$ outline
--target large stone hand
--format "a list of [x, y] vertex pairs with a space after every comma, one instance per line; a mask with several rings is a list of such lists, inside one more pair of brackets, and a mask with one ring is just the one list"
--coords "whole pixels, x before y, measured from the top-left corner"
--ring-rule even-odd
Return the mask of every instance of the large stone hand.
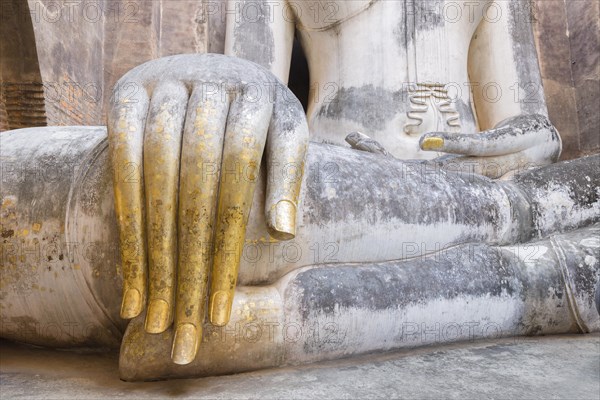
[[[266, 70], [248, 61], [219, 55], [182, 55], [151, 61], [131, 70], [118, 83], [112, 97], [108, 128], [114, 178], [115, 204], [119, 227], [124, 285], [121, 315], [124, 319], [135, 318], [147, 307], [145, 328], [148, 333], [162, 333], [175, 321], [175, 330], [172, 358], [176, 364], [187, 364], [194, 360], [200, 342], [210, 275], [208, 314], [211, 324], [222, 326], [228, 324], [250, 208], [264, 149], [270, 178], [267, 187], [265, 216], [268, 230], [275, 239], [288, 240], [295, 236], [297, 205], [308, 139], [308, 129], [302, 107], [288, 89]], [[284, 179], [282, 171], [296, 168], [296, 179]]]
[[519, 170], [546, 165], [558, 161], [562, 148], [560, 136], [546, 116], [537, 115], [523, 115], [505, 120], [494, 129], [475, 134], [429, 133], [423, 136], [420, 141], [421, 150], [445, 152], [465, 156], [454, 158], [445, 158], [444, 162], [454, 164], [463, 171], [467, 168], [492, 178], [497, 178]]

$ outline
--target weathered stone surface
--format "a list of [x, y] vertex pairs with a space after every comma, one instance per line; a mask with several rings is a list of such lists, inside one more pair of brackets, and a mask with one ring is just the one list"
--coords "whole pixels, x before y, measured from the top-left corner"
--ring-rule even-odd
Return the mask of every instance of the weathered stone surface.
[[0, 3], [1, 10], [0, 17], [0, 104], [0, 130], [4, 130], [46, 125], [46, 117], [42, 79], [38, 59], [36, 42], [31, 18], [28, 13], [27, 3], [15, 0]]
[[599, 49], [600, 9], [600, 2], [592, 0], [565, 1], [568, 31], [571, 53], [573, 80], [577, 86], [590, 80], [598, 80], [599, 73], [598, 68], [600, 57]]
[[577, 157], [580, 147], [578, 129], [576, 96], [571, 81], [571, 59], [569, 39], [567, 35], [567, 24], [564, 3], [559, 1], [537, 1], [536, 6], [534, 31], [544, 88], [550, 119], [560, 133], [563, 143], [562, 159], [569, 159]]
[[545, 398], [565, 398], [596, 399], [600, 397], [600, 370], [599, 366], [600, 336], [586, 335], [552, 337], [512, 338], [397, 352], [381, 355], [373, 355], [299, 367], [282, 368], [228, 376], [161, 382], [127, 383], [118, 380], [117, 353], [86, 353], [35, 349], [0, 341], [0, 374], [2, 397], [17, 399], [76, 398], [80, 399], [121, 398], [151, 399], [162, 398], [193, 399], [377, 399], [404, 398], [408, 399]]
[[[589, 312], [598, 278], [597, 227], [557, 236], [552, 245], [546, 240], [521, 246], [453, 245], [472, 242], [515, 243], [552, 234], [564, 227], [575, 229], [598, 222], [596, 183], [600, 174], [597, 157], [555, 164], [520, 175], [513, 183], [502, 184], [477, 176], [451, 174], [441, 171], [425, 180], [423, 175], [409, 171], [414, 165], [368, 153], [313, 143], [307, 161], [307, 188], [301, 200], [301, 228], [293, 244], [305, 254], [293, 262], [274, 253], [274, 259], [244, 260], [236, 297], [231, 326], [218, 332], [205, 327], [208, 342], [202, 344], [197, 362], [181, 369], [168, 362], [172, 331], [159, 335], [144, 335], [143, 317], [131, 323], [123, 345], [121, 368], [125, 379], [150, 379], [243, 371], [285, 363], [294, 363], [429, 343], [407, 342], [402, 334], [405, 322], [415, 326], [483, 321], [497, 323], [503, 334], [525, 334], [577, 332], [563, 288], [557, 249], [562, 248], [574, 285], [571, 292], [575, 294], [583, 324], [593, 331], [598, 330], [598, 314]], [[5, 133], [1, 156], [16, 168], [3, 176], [3, 247], [8, 261], [2, 265], [3, 337], [39, 344], [70, 346], [95, 344], [117, 345], [123, 327], [118, 315], [120, 279], [116, 232], [104, 129], [87, 127], [52, 127]], [[278, 341], [265, 336], [235, 348], [219, 337], [249, 323], [278, 327]], [[320, 337], [309, 335], [294, 343], [282, 342], [281, 327], [288, 323], [306, 327], [321, 326]], [[59, 174], [61, 182], [39, 181], [35, 171], [51, 171], [57, 159], [72, 167], [73, 175]], [[316, 260], [309, 247], [326, 241], [338, 243], [335, 260]], [[261, 206], [251, 218], [257, 226], [249, 228], [248, 245], [256, 246], [265, 235]], [[331, 163], [339, 167], [334, 181], [319, 180], [319, 163]], [[70, 252], [73, 243], [94, 244], [95, 257], [82, 257]], [[30, 254], [37, 241], [45, 252], [43, 261]], [[66, 249], [67, 253], [47, 253], [49, 242]], [[75, 323], [79, 330], [65, 336], [64, 322]], [[458, 336], [452, 333], [450, 341], [465, 339], [465, 330]], [[375, 226], [385, 237], [380, 239], [368, 227]], [[388, 182], [378, 190], [368, 182]], [[36, 327], [56, 326], [59, 332]], [[519, 194], [530, 203], [514, 201]], [[24, 258], [18, 256], [21, 249], [28, 252]], [[25, 329], [38, 335], [26, 336]], [[333, 321], [336, 332], [329, 331]]]
[[160, 45], [159, 52], [161, 57], [165, 56], [188, 53], [206, 53], [208, 49], [207, 36], [207, 21], [203, 11], [205, 7], [202, 1], [192, 0], [184, 0], [182, 1], [170, 1], [162, 2], [161, 17]]
[[[224, 6], [218, 2], [189, 0], [172, 2], [158, 1], [145, 2], [120, 0], [73, 3], [65, 0], [20, 2], [11, 0], [2, 2], [2, 50], [2, 92], [0, 96], [0, 130], [45, 125], [104, 125], [106, 106], [113, 85], [126, 71], [143, 62], [165, 55], [194, 52], [222, 53], [224, 48]], [[599, 3], [594, 0], [573, 1], [569, 2], [534, 0], [536, 21], [534, 28], [550, 117], [564, 139], [563, 160], [600, 151], [600, 118], [598, 114], [600, 90], [600, 81], [598, 69]]]
[[581, 139], [578, 129], [577, 102], [577, 95], [574, 88], [559, 80], [551, 79], [544, 79], [543, 83], [545, 95], [547, 99], [548, 113], [551, 120], [560, 134], [562, 140], [563, 148], [561, 159], [572, 159], [576, 158], [580, 155]]
[[214, 2], [189, 0], [172, 2], [162, 1], [114, 0], [80, 1], [26, 1], [8, 0], [2, 2], [0, 45], [1, 59], [0, 130], [49, 125], [106, 125], [106, 109], [114, 84], [125, 72], [146, 61], [173, 54], [189, 53], [222, 52], [224, 43], [224, 26], [219, 7], [211, 8]]
[[[159, 57], [160, 17], [161, 1], [141, 2], [130, 2], [126, 0], [118, 0], [112, 3], [115, 8], [123, 11], [117, 14], [118, 18], [105, 21], [106, 38], [104, 44], [104, 88], [105, 92], [104, 107], [104, 115], [106, 115], [106, 110], [112, 89], [120, 77], [131, 69], [142, 63]], [[101, 125], [106, 124], [105, 119]]]
[[102, 66], [104, 37], [103, 20], [103, 12], [104, 2], [88, 2], [74, 3], [67, 0], [59, 1], [36, 1], [30, 0], [29, 7], [36, 36], [37, 50], [45, 92], [46, 110], [49, 125], [94, 125], [102, 122], [101, 108], [102, 104]]
[[600, 107], [600, 70], [599, 66], [600, 50], [600, 2], [592, 0], [585, 1], [565, 1], [571, 52], [572, 77], [577, 99], [577, 114], [579, 125], [581, 152], [585, 154], [590, 154], [600, 150], [600, 115], [598, 111]]
[[598, 68], [600, 25], [599, 4], [596, 0], [556, 1], [534, 0], [536, 21], [534, 28], [545, 92], [550, 118], [560, 132], [563, 139], [563, 159], [572, 159], [583, 155], [597, 153], [600, 149], [600, 115], [597, 111], [600, 107], [600, 72]]
[[[321, 239], [336, 240], [342, 246], [354, 245], [352, 251], [343, 248], [346, 260], [335, 260], [340, 263], [336, 268], [330, 267], [315, 268], [316, 260], [313, 265], [303, 260], [306, 270], [299, 271], [298, 265], [278, 264], [279, 270], [273, 271], [275, 275], [267, 271], [264, 275], [274, 285], [265, 302], [258, 292], [247, 295], [259, 301], [245, 301], [254, 311], [265, 311], [263, 304], [270, 304], [271, 299], [276, 307], [266, 306], [266, 311], [272, 312], [280, 323], [284, 316], [289, 321], [300, 321], [314, 326], [313, 322], [320, 326], [327, 326], [333, 316], [336, 318], [337, 326], [346, 327], [352, 333], [347, 337], [351, 342], [338, 346], [339, 343], [326, 342], [323, 346], [295, 345], [285, 349], [285, 353], [267, 346], [263, 348], [257, 345], [257, 354], [252, 353], [251, 347], [244, 348], [236, 355], [221, 357], [217, 350], [215, 354], [217, 360], [224, 359], [222, 369], [212, 363], [208, 357], [202, 359], [205, 364], [208, 361], [207, 369], [202, 369], [200, 373], [231, 372], [256, 368], [257, 366], [277, 365], [282, 362], [299, 362], [346, 356], [347, 355], [392, 348], [404, 345], [403, 338], [398, 336], [400, 320], [398, 317], [421, 321], [426, 324], [437, 319], [450, 323], [460, 317], [475, 315], [486, 309], [483, 319], [500, 314], [501, 327], [505, 332], [544, 333], [572, 332], [577, 326], [580, 331], [586, 332], [588, 324], [593, 327], [590, 330], [597, 330], [597, 313], [587, 313], [590, 317], [590, 322], [584, 317], [584, 325], [578, 319], [577, 302], [566, 300], [561, 286], [560, 293], [554, 291], [562, 282], [566, 284], [565, 292], [569, 292], [569, 282], [563, 277], [571, 272], [564, 272], [564, 262], [579, 266], [582, 257], [566, 257], [567, 261], [562, 260], [560, 245], [555, 243], [559, 239], [551, 238], [550, 242], [540, 242], [539, 245], [553, 250], [544, 252], [546, 259], [541, 256], [534, 261], [542, 266], [532, 269], [532, 279], [529, 279], [525, 261], [510, 255], [514, 251], [508, 248], [479, 248], [477, 253], [482, 259], [454, 264], [410, 260], [407, 267], [401, 264], [408, 254], [397, 245], [403, 243], [391, 242], [405, 239], [412, 239], [420, 235], [431, 242], [437, 237], [441, 240], [450, 240], [451, 245], [485, 241], [491, 244], [512, 244], [525, 235], [519, 234], [518, 229], [514, 229], [515, 215], [533, 215], [531, 221], [534, 222], [541, 237], [561, 231], [561, 227], [578, 228], [580, 225], [597, 221], [599, 213], [597, 191], [594, 185], [598, 178], [596, 168], [589, 173], [572, 165], [565, 163], [570, 171], [577, 170], [580, 181], [559, 182], [548, 189], [541, 184], [552, 183], [551, 179], [517, 179], [515, 185], [525, 182], [540, 186], [541, 196], [523, 190], [522, 199], [530, 199], [532, 205], [537, 203], [543, 206], [547, 200], [553, 208], [546, 207], [550, 211], [540, 212], [540, 219], [530, 209], [522, 212], [511, 207], [513, 198], [500, 184], [482, 178], [470, 176], [475, 180], [467, 181], [464, 175], [447, 175], [441, 172], [442, 182], [423, 186], [417, 182], [417, 178], [409, 178], [394, 188], [393, 183], [398, 183], [397, 180], [408, 164], [395, 163], [384, 158], [373, 158], [365, 164], [364, 159], [370, 159], [364, 154], [349, 154], [349, 151], [338, 147], [336, 150], [329, 149], [324, 144], [312, 150], [312, 154], [309, 156], [307, 166], [318, 165], [318, 162], [336, 160], [341, 180], [336, 182], [324, 182], [321, 186], [308, 184], [304, 199], [306, 210], [300, 218], [305, 223], [304, 232], [296, 236], [309, 244], [308, 235], [314, 240], [320, 233]], [[141, 19], [131, 28], [124, 25], [126, 21], [115, 21], [115, 37], [123, 40], [110, 56], [110, 61], [103, 57], [104, 52], [91, 54], [87, 48], [82, 52], [82, 67], [89, 66], [90, 60], [100, 57], [101, 65], [107, 62], [116, 69], [121, 67], [120, 59], [126, 59], [128, 46], [131, 46], [133, 56], [155, 58], [170, 50], [162, 45], [162, 38], [175, 38], [174, 41], [181, 37], [185, 29], [183, 25], [197, 23], [196, 19], [168, 19], [179, 26], [169, 26], [163, 22], [163, 11], [171, 11], [161, 3], [153, 3], [138, 15]], [[73, 50], [76, 44], [90, 44], [90, 49], [104, 50], [105, 24], [96, 30], [89, 30], [90, 33], [61, 41], [60, 28], [46, 26], [31, 15], [35, 34], [35, 26], [39, 23], [45, 36], [35, 42], [44, 45], [44, 50], [37, 50], [37, 57], [42, 60], [39, 68], [42, 84], [46, 76], [64, 76], [71, 80], [72, 75], [80, 79], [77, 87], [88, 87], [84, 80], [89, 77], [101, 79], [104, 88], [107, 81], [102, 71], [92, 68], [83, 71], [71, 71], [76, 59]], [[195, 375], [198, 372], [192, 368], [182, 373], [161, 369], [166, 366], [164, 360], [169, 359], [171, 340], [166, 335], [164, 337], [152, 336], [150, 340], [163, 340], [162, 344], [144, 343], [142, 338], [136, 337], [136, 332], [145, 331], [138, 321], [130, 325], [129, 336], [126, 336], [121, 359], [132, 363], [121, 371], [126, 371], [123, 376], [128, 379], [154, 379], [172, 376]], [[138, 86], [156, 83], [161, 77], [180, 79], [192, 83], [198, 76], [206, 77], [232, 71], [225, 67], [222, 61], [225, 57], [215, 55], [204, 57], [214, 61], [206, 70], [186, 69], [186, 66], [198, 66], [200, 57], [188, 57], [188, 56], [166, 57], [161, 63], [147, 63], [135, 69], [152, 71], [147, 80], [136, 81]], [[61, 198], [56, 200], [61, 207], [66, 207], [56, 212], [60, 215], [56, 218], [60, 233], [76, 233], [74, 237], [80, 237], [76, 225], [85, 228], [82, 236], [87, 238], [89, 233], [98, 233], [97, 227], [110, 227], [103, 220], [102, 223], [94, 222], [95, 211], [93, 201], [88, 201], [87, 191], [93, 192], [93, 183], [76, 187], [86, 188], [85, 195], [82, 194], [81, 209], [85, 215], [90, 210], [90, 219], [72, 217], [72, 210], [79, 212], [78, 208], [72, 208], [73, 190], [60, 190]], [[511, 55], [512, 65], [519, 64], [518, 71], [512, 71], [513, 76], [504, 76], [506, 78], [516, 77], [521, 82], [530, 77], [537, 87], [541, 87], [535, 50], [533, 49], [529, 34], [514, 29], [510, 23], [509, 30], [515, 42], [505, 53]], [[92, 276], [81, 276], [81, 273], [73, 272], [73, 286], [92, 294], [85, 300], [91, 304], [91, 310], [84, 308], [90, 305], [73, 301], [75, 304], [71, 313], [82, 315], [81, 321], [88, 321], [96, 314], [105, 315], [109, 321], [107, 310], [115, 311], [118, 306], [114, 296], [105, 304], [98, 300], [96, 289], [93, 286], [84, 286], [94, 279]], [[40, 312], [44, 306], [49, 307], [50, 305], [40, 284], [31, 285], [31, 289], [39, 290], [36, 294], [38, 302], [18, 303], [24, 300], [20, 288], [10, 287], [8, 308], [13, 307], [13, 312], [23, 312], [14, 318], [24, 319], [26, 323], [36, 322], [30, 316]], [[63, 104], [60, 99], [57, 101], [58, 106], [44, 103], [44, 112], [56, 121], [67, 120], [67, 123], [83, 123], [82, 120], [86, 116], [78, 113], [87, 94], [84, 92], [79, 98], [69, 99], [71, 104]], [[8, 202], [3, 201], [3, 207], [15, 207], [16, 201], [25, 206], [25, 216], [29, 210], [40, 207], [47, 212], [54, 212], [51, 198], [48, 201], [49, 206], [43, 204], [43, 195], [52, 195], [48, 190], [43, 193], [30, 193], [34, 187], [27, 187], [19, 182], [18, 189], [25, 190], [26, 194], [16, 191], [17, 195], [7, 196]], [[582, 308], [592, 305], [590, 290], [596, 289], [592, 284], [598, 280], [598, 260], [591, 255], [595, 249], [585, 254], [583, 261], [590, 266], [584, 281], [576, 281], [571, 287], [580, 288], [585, 294]], [[295, 126], [305, 122], [302, 112], [296, 107], [297, 115], [282, 107], [283, 113], [276, 115], [270, 129], [293, 131]], [[46, 148], [35, 141], [20, 144], [30, 150], [67, 152], [70, 157], [75, 157], [80, 147], [59, 146], [54, 140]], [[97, 271], [99, 276], [107, 275], [113, 278], [117, 284], [119, 274], [110, 267], [118, 263], [102, 263], [102, 266], [112, 272], [102, 272], [97, 265], [90, 265], [91, 268], [85, 269], [85, 273], [91, 274]], [[593, 105], [594, 91], [576, 92], [574, 97], [576, 110], [580, 102]], [[14, 217], [16, 214], [9, 211], [6, 214], [17, 224], [24, 222], [40, 233], [40, 223], [26, 217]], [[140, 133], [144, 129], [139, 127], [141, 119], [137, 118], [138, 126], [122, 124], [122, 131], [115, 136], [124, 138], [130, 132]], [[272, 212], [275, 208], [269, 202], [269, 185], [268, 185], [265, 215], [253, 220], [263, 223], [264, 216], [268, 222], [274, 214]], [[58, 307], [54, 307], [39, 318], [60, 318], [50, 312], [63, 309], [63, 304], [68, 304], [68, 299], [58, 299], [53, 293], [54, 301], [62, 300]], [[529, 128], [539, 128], [539, 124], [511, 125], [514, 129], [509, 136], [515, 136], [517, 132], [528, 131]], [[233, 79], [245, 78], [243, 71], [252, 68], [251, 63], [233, 70]], [[58, 54], [58, 60], [66, 61], [64, 64], [43, 63], [50, 58], [47, 52], [50, 50]], [[429, 53], [435, 54], [437, 50], [447, 50], [442, 42], [423, 40], [421, 43], [424, 45], [435, 43], [438, 47], [429, 50], [436, 50]], [[20, 274], [24, 270], [12, 265], [12, 270], [18, 272], [13, 276], [17, 286], [23, 282]], [[163, 363], [155, 370], [143, 364], [144, 357], [149, 357], [150, 361]], [[30, 277], [37, 279], [45, 271], [39, 271], [39, 262], [34, 264]], [[233, 301], [234, 274], [237, 274], [236, 265], [227, 286], [232, 291], [228, 299]], [[345, 129], [343, 126], [337, 126], [339, 121], [332, 121], [332, 124], [323, 131], [335, 133], [336, 129]], [[10, 139], [11, 135], [23, 142], [27, 141], [23, 133], [14, 131], [5, 135]], [[91, 18], [84, 7], [80, 24], [91, 23]], [[151, 44], [147, 48], [138, 40], [141, 34], [146, 34]], [[139, 166], [155, 158], [143, 156], [133, 161]], [[568, 179], [574, 174], [559, 170], [564, 173], [552, 174], [552, 177]], [[594, 204], [594, 207], [582, 211], [573, 206], [579, 202], [587, 205]], [[101, 173], [89, 175], [91, 182], [108, 182], [108, 179], [99, 180]], [[545, 103], [540, 91], [535, 103], [545, 111]], [[423, 282], [434, 283], [433, 296], [422, 286]], [[29, 3], [37, 7], [41, 4], [46, 13], [55, 3]], [[56, 285], [52, 277], [43, 276], [49, 284], [44, 289], [53, 289]], [[408, 29], [409, 23], [404, 26], [407, 37], [406, 43], [415, 32]], [[484, 264], [489, 269], [480, 280], [477, 276]], [[288, 129], [284, 127], [283, 116], [288, 116], [287, 122], [297, 123]], [[229, 319], [229, 316], [217, 320], [215, 325], [224, 326]], [[597, 237], [597, 230], [588, 230], [583, 237]], [[140, 201], [132, 207], [139, 216], [143, 201]], [[119, 197], [120, 187], [115, 185], [117, 207], [122, 203]], [[356, 320], [369, 320], [370, 325], [357, 327]], [[23, 156], [25, 153], [7, 150], [7, 156]], [[278, 154], [277, 150], [285, 150], [285, 146], [273, 147], [268, 154]], [[581, 108], [584, 123], [591, 114], [586, 109]], [[28, 228], [19, 229], [21, 237], [29, 237]], [[425, 96], [432, 99], [437, 90], [428, 89]], [[142, 365], [149, 368], [139, 375], [134, 372]], [[146, 184], [159, 174], [147, 173]], [[236, 304], [239, 317], [245, 317], [240, 304]], [[19, 328], [11, 332], [13, 335], [8, 337], [19, 339]], [[17, 229], [6, 229], [7, 237], [12, 237]], [[386, 70], [376, 70], [375, 76], [386, 76]], [[587, 159], [582, 162], [594, 163], [592, 167], [597, 167], [597, 159]], [[63, 295], [72, 295], [67, 286], [64, 291], [55, 291]], [[94, 156], [93, 161], [98, 161], [103, 151], [91, 154]], [[284, 200], [295, 207], [303, 201]], [[358, 264], [365, 271], [365, 277], [354, 273], [359, 271]], [[584, 75], [589, 71], [585, 63], [579, 72]], [[575, 92], [581, 82], [571, 79]], [[106, 238], [105, 243], [115, 243], [114, 235]], [[36, 200], [35, 206], [22, 200], [28, 198]], [[161, 91], [155, 90], [152, 95], [154, 101], [161, 98], [156, 94]], [[464, 50], [471, 39], [470, 35], [463, 41]], [[136, 263], [136, 267], [145, 264], [144, 256], [140, 257], [141, 261]], [[493, 42], [492, 50], [500, 47], [501, 42]], [[494, 149], [489, 154], [473, 154], [473, 155], [496, 156]], [[380, 7], [377, 12], [380, 16], [388, 13]], [[136, 221], [136, 227], [143, 227], [143, 219]], [[87, 146], [87, 141], [77, 141], [78, 146]], [[111, 136], [116, 130], [112, 124], [116, 121], [111, 119]], [[552, 162], [558, 157], [558, 151], [553, 151]], [[113, 156], [113, 163], [127, 160], [127, 157], [120, 160]], [[129, 109], [125, 106], [119, 109], [124, 115]], [[528, 113], [536, 110], [528, 107], [521, 108]], [[230, 112], [234, 119], [243, 113]], [[236, 33], [246, 37], [245, 28]], [[387, 243], [380, 244], [380, 237], [385, 236]], [[183, 87], [181, 99], [188, 99]], [[407, 75], [415, 64], [407, 65]], [[151, 125], [147, 132], [159, 131]], [[242, 236], [247, 227], [244, 224], [240, 229]], [[177, 52], [185, 50], [185, 43], [182, 48], [173, 48]], [[243, 206], [248, 207], [250, 199], [245, 199]], [[372, 122], [366, 123], [376, 130], [377, 126]], [[423, 134], [432, 130], [422, 126]], [[555, 149], [558, 149], [558, 141], [554, 135]], [[178, 57], [189, 62], [177, 63]], [[558, 68], [554, 72], [559, 75], [564, 71]], [[509, 101], [506, 112], [513, 110]], [[87, 332], [83, 344], [89, 343]], [[60, 341], [49, 341], [50, 344], [58, 345]], [[3, 114], [10, 115], [5, 105]], [[95, 102], [101, 111], [102, 102]], [[411, 283], [411, 279], [418, 279], [418, 284]], [[352, 65], [352, 57], [347, 58], [349, 65]], [[386, 292], [392, 295], [385, 297], [380, 294]], [[464, 248], [455, 248], [453, 251], [464, 251]], [[383, 251], [389, 251], [392, 256], [386, 256]], [[256, 358], [261, 358], [264, 364], [255, 361]], [[251, 230], [252, 235], [263, 231]], [[596, 241], [593, 247], [590, 243], [584, 245], [597, 248]], [[177, 153], [179, 146], [171, 146]], [[296, 269], [295, 274], [284, 274]], [[48, 88], [44, 85], [45, 94], [48, 95]], [[357, 103], [357, 109], [366, 102]], [[462, 333], [456, 339], [465, 339]], [[568, 183], [577, 185], [573, 190]], [[109, 213], [110, 201], [105, 209]], [[331, 296], [337, 291], [340, 297]], [[369, 33], [372, 35], [377, 35], [377, 30]], [[432, 87], [442, 87], [435, 82]], [[73, 271], [79, 271], [81, 268], [73, 267]], [[70, 281], [62, 279], [61, 285]], [[334, 41], [330, 48], [337, 48]], [[65, 42], [69, 47], [66, 49], [62, 47]], [[498, 281], [503, 285], [497, 290]], [[163, 154], [159, 148], [155, 154]], [[496, 269], [507, 267], [509, 271]], [[454, 117], [445, 122], [449, 125]], [[357, 177], [356, 171], [364, 172]], [[151, 354], [151, 351], [159, 351], [161, 353]], [[120, 331], [114, 328], [117, 337]], [[266, 123], [262, 131], [267, 132]], [[105, 293], [111, 295], [112, 288]], [[425, 255], [426, 249], [418, 254]], [[250, 354], [244, 354], [243, 351], [249, 350]], [[442, 222], [447, 229], [441, 229]], [[373, 244], [379, 244], [374, 251]], [[387, 24], [390, 29], [397, 27]], [[286, 31], [291, 39], [291, 31]], [[31, 157], [27, 157], [27, 162], [31, 162]], [[415, 198], [421, 200], [416, 205]], [[438, 203], [447, 207], [437, 207]], [[241, 364], [240, 359], [249, 364]], [[138, 297], [144, 288], [137, 292]], [[415, 287], [418, 293], [411, 292]], [[196, 299], [202, 299], [201, 295], [196, 296]], [[309, 180], [314, 172], [308, 174]], [[105, 184], [103, 194], [107, 193]], [[376, 110], [377, 103], [371, 108]], [[248, 115], [257, 115], [249, 111]], [[386, 133], [395, 133], [393, 129]], [[483, 137], [489, 139], [489, 133]], [[226, 156], [223, 158], [226, 162], [229, 158]], [[296, 214], [293, 215], [293, 221], [296, 220]], [[239, 243], [243, 244], [243, 235]], [[48, 260], [52, 260], [53, 256], [48, 256]], [[255, 290], [267, 290], [263, 287]], [[569, 69], [572, 76], [574, 69]], [[238, 137], [237, 132], [234, 132], [234, 137]], [[11, 256], [16, 260], [16, 253]], [[397, 57], [399, 63], [403, 58]], [[103, 100], [107, 99], [105, 91]], [[265, 312], [263, 318], [269, 317]], [[593, 142], [585, 143], [594, 146]], [[124, 274], [127, 282], [127, 271]], [[440, 151], [448, 151], [447, 147]], [[64, 228], [60, 225], [64, 220]], [[217, 291], [217, 295], [225, 292]], [[396, 64], [387, 62], [385, 65]], [[75, 27], [78, 25], [69, 21]], [[424, 62], [422, 65], [432, 65]], [[104, 162], [96, 165], [106, 165]], [[374, 257], [373, 252], [379, 252]], [[311, 292], [314, 289], [324, 289]], [[335, 308], [340, 308], [339, 314]], [[142, 238], [139, 243], [146, 241]], [[564, 209], [572, 210], [568, 213]], [[315, 286], [315, 282], [322, 286]], [[343, 224], [352, 224], [352, 227]], [[250, 304], [259, 304], [259, 307]], [[426, 84], [420, 86], [427, 88]], [[120, 221], [124, 220], [118, 215]], [[359, 110], [366, 115], [364, 110]], [[255, 158], [260, 159], [260, 154]], [[58, 275], [55, 271], [54, 278]]]

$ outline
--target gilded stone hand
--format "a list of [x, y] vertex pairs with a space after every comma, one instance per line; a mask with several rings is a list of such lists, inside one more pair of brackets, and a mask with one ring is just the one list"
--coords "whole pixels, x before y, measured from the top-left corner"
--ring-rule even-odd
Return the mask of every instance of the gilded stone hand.
[[302, 107], [288, 89], [265, 69], [248, 61], [220, 55], [182, 55], [151, 61], [131, 70], [118, 82], [113, 95], [108, 125], [114, 180], [115, 204], [119, 228], [124, 287], [121, 315], [124, 319], [135, 318], [147, 308], [145, 328], [148, 333], [163, 333], [174, 322], [175, 334], [171, 356], [175, 363], [186, 364], [193, 361], [201, 341], [206, 299], [208, 294], [208, 319], [216, 326], [226, 325], [229, 320], [249, 213], [264, 150], [270, 180], [267, 185], [265, 212], [268, 231], [275, 239], [288, 240], [295, 236], [297, 203], [302, 179], [284, 179], [280, 169], [296, 168], [298, 177], [302, 176], [309, 132]]
[[546, 165], [558, 161], [562, 148], [561, 137], [546, 116], [536, 114], [534, 115], [523, 115], [508, 119], [500, 124], [494, 129], [475, 134], [429, 133], [423, 136], [420, 141], [421, 149], [427, 151], [435, 151], [461, 155], [462, 157], [451, 158], [444, 161], [454, 163], [460, 169], [464, 171], [465, 167], [474, 167], [474, 172], [493, 178], [499, 178], [509, 173]]

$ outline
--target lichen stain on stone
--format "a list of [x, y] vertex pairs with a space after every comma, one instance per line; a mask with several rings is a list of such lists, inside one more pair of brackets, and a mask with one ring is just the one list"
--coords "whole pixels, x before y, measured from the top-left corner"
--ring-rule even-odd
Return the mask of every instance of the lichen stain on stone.
[[[262, 1], [255, 1], [253, 9], [256, 9], [258, 13], [254, 21], [254, 17], [250, 18], [243, 18], [237, 25], [234, 32], [235, 41], [234, 46], [235, 55], [246, 60], [252, 61], [269, 69], [274, 61], [274, 38], [272, 29], [268, 24], [271, 18], [270, 12], [271, 8]], [[241, 2], [240, 7], [244, 7], [251, 2]]]
[[15, 231], [11, 229], [7, 229], [9, 230], [3, 230], [1, 234], [1, 237], [7, 239], [12, 237], [15, 235]]
[[395, 115], [406, 111], [405, 105], [408, 98], [407, 90], [391, 91], [370, 84], [360, 87], [338, 88], [333, 99], [329, 102], [322, 106], [318, 113], [318, 117], [324, 117], [337, 120], [344, 119], [358, 123], [365, 127], [378, 130], [384, 130], [386, 126], [387, 122], [391, 121]]
[[466, 250], [468, 246], [462, 246], [448, 250], [445, 257], [434, 256], [417, 260], [413, 260], [409, 263], [397, 261], [362, 266], [358, 268], [351, 266], [339, 266], [310, 269], [299, 274], [286, 290], [286, 301], [296, 301], [304, 321], [308, 321], [311, 315], [318, 314], [332, 316], [344, 309], [358, 308], [372, 311], [391, 310], [437, 298], [452, 299], [462, 296], [490, 296], [494, 297], [509, 296], [524, 297], [524, 287], [514, 270], [513, 260], [505, 258], [504, 254], [489, 246], [478, 245], [470, 251]]

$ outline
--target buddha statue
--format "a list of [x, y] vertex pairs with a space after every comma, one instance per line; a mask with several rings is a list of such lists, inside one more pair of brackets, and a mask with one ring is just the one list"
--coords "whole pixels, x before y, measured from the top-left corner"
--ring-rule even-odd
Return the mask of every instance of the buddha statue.
[[[121, 376], [128, 381], [226, 373], [335, 358], [402, 347], [495, 336], [596, 331], [600, 324], [593, 300], [599, 275], [597, 224], [600, 217], [598, 156], [557, 164], [562, 140], [547, 116], [526, 1], [478, 2], [342, 0], [327, 2], [230, 1], [222, 3], [227, 17], [225, 55], [178, 55], [150, 61], [127, 72], [114, 88], [107, 128], [40, 128], [3, 133], [2, 157], [17, 158], [2, 189], [2, 211], [6, 221], [2, 291], [2, 336], [31, 343], [64, 347], [82, 345], [121, 346]], [[306, 55], [312, 81], [307, 113], [286, 86], [295, 31]], [[53, 182], [28, 180], [33, 170], [48, 171], [55, 160], [74, 167]], [[28, 254], [51, 243], [77, 243], [80, 249], [61, 250], [32, 261]], [[56, 256], [59, 262], [48, 269], [40, 266]]]

